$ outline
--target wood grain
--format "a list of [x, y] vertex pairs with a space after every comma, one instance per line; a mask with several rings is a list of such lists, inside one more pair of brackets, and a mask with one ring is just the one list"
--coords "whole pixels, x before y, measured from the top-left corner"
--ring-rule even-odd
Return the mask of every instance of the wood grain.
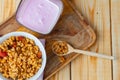
[[[94, 46], [94, 47], [90, 49], [90, 50], [98, 52], [102, 52], [109, 55], [112, 53], [113, 53], [113, 55], [117, 57], [117, 61], [116, 59], [113, 63], [113, 68], [112, 70], [111, 63], [110, 61], [109, 61], [91, 57], [85, 56], [83, 56], [83, 55], [74, 60], [70, 66], [70, 64], [63, 69], [48, 80], [51, 80], [120, 80], [120, 67], [119, 69], [120, 63], [120, 36], [119, 38], [120, 30], [120, 16], [120, 8], [119, 10], [120, 5], [120, 1], [118, 0], [79, 0], [74, 0], [75, 3], [79, 10], [84, 16], [85, 18], [94, 29], [96, 32], [98, 37], [97, 38], [98, 41], [97, 42]], [[0, 24], [7, 20], [11, 15], [15, 13], [17, 7], [20, 1], [21, 0], [0, 0]], [[110, 29], [110, 23], [111, 25], [111, 30]], [[112, 71], [113, 69], [113, 76], [112, 75]], [[110, 22], [110, 19], [111, 20], [111, 24]], [[112, 43], [112, 44], [110, 43], [111, 41]], [[110, 30], [111, 32], [110, 34]], [[111, 33], [112, 35], [110, 35]], [[111, 48], [112, 46], [112, 50]], [[110, 18], [111, 16], [111, 19]]]
[[[86, 16], [87, 21], [92, 25], [97, 34], [97, 41], [95, 45], [90, 50], [97, 52], [103, 53], [107, 55], [111, 55], [111, 44], [110, 21], [110, 7], [109, 0], [74, 0], [74, 2], [78, 8], [80, 12], [84, 15], [85, 18]], [[74, 61], [72, 63], [72, 80], [112, 80], [112, 72], [111, 61], [98, 58], [92, 57], [87, 57], [87, 58], [84, 56], [82, 56], [80, 57]], [[75, 75], [76, 71], [80, 71], [77, 73], [80, 75]], [[85, 70], [83, 71], [80, 70]]]
[[[57, 39], [66, 41], [72, 45], [74, 47], [80, 49], [86, 49], [92, 45], [95, 41], [96, 37], [94, 32], [90, 26], [91, 25], [87, 24], [83, 17], [82, 17], [80, 13], [78, 13], [76, 9], [74, 7], [70, 1], [63, 0], [64, 6], [64, 10], [62, 15], [60, 19], [53, 30], [50, 34], [46, 35], [39, 34], [40, 39], [41, 38], [46, 38], [46, 43], [47, 59], [47, 65], [46, 65], [44, 77], [45, 79], [46, 80], [49, 78], [58, 71], [67, 65], [71, 61], [76, 58], [79, 54], [72, 54], [65, 56], [64, 55], [65, 61], [61, 63], [59, 57], [53, 54], [51, 50], [51, 41]], [[2, 35], [12, 31], [23, 31], [31, 33], [35, 35], [37, 34], [38, 36], [38, 33], [36, 33], [32, 31], [27, 29], [28, 28], [20, 27], [23, 25], [21, 25], [15, 20], [15, 16], [13, 16], [13, 17], [0, 26], [0, 31]], [[69, 69], [68, 68], [67, 72], [65, 71], [64, 73], [66, 72], [66, 73], [68, 72], [70, 73]], [[70, 79], [70, 77], [66, 78], [69, 79]], [[19, 28], [18, 30], [16, 29]], [[69, 76], [68, 74], [67, 76]]]
[[17, 8], [19, 3], [20, 3], [21, 0], [0, 0], [0, 24], [1, 24], [11, 17], [16, 11]]
[[116, 58], [116, 59], [113, 63], [113, 80], [120, 80], [120, 8], [119, 10], [120, 4], [120, 0], [111, 0], [111, 23], [112, 29], [111, 27], [112, 37], [112, 48], [113, 56], [117, 57]]
[[[4, 23], [7, 19], [11, 17], [16, 11], [19, 4], [21, 0], [0, 0], [0, 24]], [[51, 76], [50, 80], [70, 80], [70, 67], [68, 64], [66, 67], [57, 73], [52, 77]], [[23, 29], [22, 27], [18, 29], [20, 30], [19, 31]], [[37, 36], [39, 35], [34, 34]], [[30, 32], [29, 30], [28, 32]], [[11, 10], [13, 11], [10, 11]]]

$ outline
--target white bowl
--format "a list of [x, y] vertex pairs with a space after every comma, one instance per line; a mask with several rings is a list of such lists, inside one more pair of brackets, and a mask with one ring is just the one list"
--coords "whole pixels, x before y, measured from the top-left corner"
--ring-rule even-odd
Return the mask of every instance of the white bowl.
[[[40, 76], [43, 74], [45, 68], [46, 62], [46, 53], [45, 49], [42, 44], [39, 40], [40, 39], [38, 39], [34, 36], [28, 33], [24, 32], [12, 32], [10, 33], [9, 33], [0, 38], [0, 43], [1, 43], [7, 39], [12, 36], [21, 36], [28, 37], [30, 39], [34, 40], [35, 44], [38, 46], [42, 53], [42, 59], [43, 59], [41, 68], [40, 68], [36, 74], [32, 77], [27, 80], [37, 80], [39, 77]], [[1, 75], [3, 74], [0, 74], [0, 80], [9, 80]]]

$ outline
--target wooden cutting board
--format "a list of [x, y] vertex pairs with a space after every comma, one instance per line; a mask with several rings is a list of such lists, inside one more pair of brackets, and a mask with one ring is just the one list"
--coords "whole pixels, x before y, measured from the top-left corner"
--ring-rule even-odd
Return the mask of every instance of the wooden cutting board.
[[82, 16], [76, 9], [74, 6], [74, 4], [72, 4], [70, 0], [63, 0], [64, 6], [64, 11], [55, 27], [51, 33], [47, 35], [43, 35], [30, 30], [26, 28], [17, 22], [15, 18], [15, 15], [8, 20], [0, 26], [0, 35], [3, 35], [10, 32], [17, 31], [22, 31], [30, 33], [34, 35], [39, 38], [43, 38], [46, 39], [46, 44], [47, 60], [47, 64], [45, 70], [44, 76], [44, 80], [46, 80], [56, 73], [58, 71], [61, 69], [70, 62], [78, 56], [79, 56], [79, 54], [73, 53], [69, 55], [63, 57], [59, 57], [52, 53], [51, 46], [54, 41], [60, 39], [58, 40], [63, 40], [68, 42], [69, 43], [75, 48], [82, 49], [84, 50], [91, 46], [95, 42], [96, 38], [96, 36], [93, 30], [90, 26], [85, 20]]

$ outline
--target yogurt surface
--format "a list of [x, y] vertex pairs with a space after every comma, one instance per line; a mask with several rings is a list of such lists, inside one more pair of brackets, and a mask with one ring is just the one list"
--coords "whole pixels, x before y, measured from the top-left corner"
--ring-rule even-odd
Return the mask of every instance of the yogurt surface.
[[52, 30], [56, 23], [61, 13], [62, 9], [62, 2], [59, 0], [24, 0], [21, 4], [18, 10], [17, 15], [16, 17], [18, 22], [30, 29], [40, 33], [47, 34]]

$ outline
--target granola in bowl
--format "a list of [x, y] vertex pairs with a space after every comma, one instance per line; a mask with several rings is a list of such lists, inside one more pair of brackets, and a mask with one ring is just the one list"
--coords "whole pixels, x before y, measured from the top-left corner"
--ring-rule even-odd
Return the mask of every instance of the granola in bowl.
[[37, 73], [40, 68], [42, 64], [42, 53], [39, 48], [35, 43], [34, 40], [28, 38], [23, 36], [12, 36], [7, 39], [8, 40], [3, 41], [0, 45], [0, 72], [5, 78], [14, 80], [18, 79], [16, 80], [25, 80], [33, 76]]

